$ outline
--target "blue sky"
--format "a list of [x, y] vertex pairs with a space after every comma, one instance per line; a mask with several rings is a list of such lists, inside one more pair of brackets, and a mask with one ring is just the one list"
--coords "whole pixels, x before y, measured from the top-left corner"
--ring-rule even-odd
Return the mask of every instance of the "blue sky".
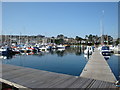
[[117, 2], [55, 2], [15, 2], [3, 2], [2, 5], [2, 18], [3, 30], [3, 34], [15, 34], [19, 35], [21, 31], [22, 35], [37, 35], [39, 34], [47, 36], [47, 37], [56, 36], [59, 34], [63, 34], [68, 37], [74, 37], [76, 36], [85, 37], [85, 35], [93, 34], [96, 35], [100, 36], [100, 22], [102, 15], [102, 10], [104, 10], [104, 16], [103, 20], [104, 30], [104, 34], [112, 35], [115, 38], [118, 33], [118, 9]]

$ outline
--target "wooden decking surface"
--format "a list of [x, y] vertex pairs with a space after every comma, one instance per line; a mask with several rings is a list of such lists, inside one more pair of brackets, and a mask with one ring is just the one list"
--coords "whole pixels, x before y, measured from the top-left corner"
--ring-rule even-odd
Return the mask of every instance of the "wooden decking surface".
[[[26, 87], [30, 89], [35, 88], [116, 88], [114, 84], [112, 83], [98, 80], [86, 78], [73, 76], [69, 75], [61, 74], [45, 71], [39, 70], [28, 68], [17, 66], [10, 65], [4, 64], [2, 66], [2, 79], [0, 79], [0, 82], [8, 83], [6, 82], [9, 81], [8, 85], [10, 83], [13, 85], [18, 84], [18, 85]], [[6, 79], [7, 81], [5, 81]]]
[[83, 71], [80, 76], [81, 77], [90, 78], [94, 79], [99, 80], [110, 82], [115, 82], [116, 80], [116, 79], [113, 73], [112, 72], [112, 71], [109, 66], [105, 59], [104, 58], [100, 53], [101, 52], [97, 50], [99, 49], [95, 49], [95, 51], [87, 63], [84, 69], [83, 70]]

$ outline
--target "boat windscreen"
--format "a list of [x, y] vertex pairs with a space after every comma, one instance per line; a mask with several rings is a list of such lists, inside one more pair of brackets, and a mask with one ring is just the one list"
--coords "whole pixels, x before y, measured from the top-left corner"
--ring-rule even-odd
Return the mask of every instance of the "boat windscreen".
[[108, 46], [104, 46], [103, 48], [102, 46], [102, 50], [109, 50], [109, 47]]

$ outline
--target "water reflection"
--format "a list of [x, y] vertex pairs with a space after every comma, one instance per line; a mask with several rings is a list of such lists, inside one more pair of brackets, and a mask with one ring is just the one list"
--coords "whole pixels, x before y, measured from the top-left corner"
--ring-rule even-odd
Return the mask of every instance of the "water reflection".
[[56, 53], [59, 57], [63, 57], [65, 55], [65, 51], [58, 51], [60, 50], [56, 51]]
[[117, 80], [120, 79], [119, 77], [120, 75], [120, 56], [117, 56], [113, 54], [114, 55], [110, 55], [112, 56], [108, 59], [110, 60], [107, 60], [107, 61], [109, 65], [112, 70], [112, 71], [117, 79]]
[[[34, 55], [34, 56], [42, 57], [48, 54], [51, 54], [51, 55], [57, 55], [58, 57], [63, 57], [66, 56], [67, 54], [73, 54], [77, 56], [81, 56], [84, 53], [84, 49], [80, 47], [69, 47], [65, 49], [51, 49], [52, 50], [42, 51], [43, 52], [33, 53], [33, 52], [30, 52], [30, 53], [21, 53], [21, 54], [19, 54], [19, 55]], [[0, 56], [1, 59], [12, 59], [14, 55]], [[88, 54], [84, 54], [84, 58], [86, 58], [88, 61], [90, 57], [92, 56]], [[109, 60], [110, 59], [110, 55], [107, 56], [104, 56], [105, 60]], [[18, 54], [17, 55], [18, 55]], [[16, 56], [16, 55], [15, 56]]]
[[[17, 65], [20, 66], [32, 68], [36, 69], [49, 71], [61, 73], [68, 74], [72, 75], [79, 76], [87, 62], [91, 56], [89, 55], [85, 55], [83, 54], [84, 50], [79, 47], [69, 47], [71, 48], [67, 48], [64, 50], [52, 49], [52, 50], [36, 53], [32, 54], [34, 53], [23, 53], [13, 56], [14, 55], [10, 56], [0, 56], [0, 59], [2, 59], [2, 63], [7, 64]], [[118, 77], [120, 73], [119, 70], [120, 72], [120, 67], [118, 69], [118, 66], [120, 66], [120, 59], [119, 61], [118, 58], [119, 56], [112, 55], [110, 56], [105, 56], [106, 59], [116, 77], [118, 78]], [[8, 60], [3, 60], [6, 59]]]
[[[68, 54], [73, 54], [77, 56], [81, 56], [83, 53], [84, 52], [83, 49], [82, 49], [79, 47], [69, 47], [65, 49], [54, 49], [40, 52], [33, 53], [33, 52], [28, 53], [24, 53], [16, 54], [19, 55], [27, 55], [25, 56], [30, 55], [32, 55], [41, 57], [47, 55], [48, 54], [55, 55], [55, 53], [58, 57], [62, 57]], [[17, 56], [15, 55], [9, 55], [5, 56], [0, 56], [1, 59], [11, 59], [14, 57], [12, 56]]]
[[64, 49], [66, 50], [58, 49], [53, 49], [46, 52], [42, 52], [36, 53], [32, 55], [24, 53], [21, 55], [14, 56], [16, 57], [11, 59], [6, 60], [2, 60], [2, 63], [6, 64], [10, 64], [20, 66], [32, 68], [42, 70], [54, 72], [67, 74], [77, 76], [79, 76], [87, 62], [83, 55], [83, 54], [80, 49], [79, 47], [72, 47], [68, 48]]
[[14, 55], [8, 55], [6, 56], [0, 56], [0, 59], [12, 59]]
[[[70, 54], [74, 54], [78, 56], [79, 56], [83, 53], [80, 51], [82, 51], [80, 47], [74, 47], [76, 48], [72, 47], [68, 47], [70, 48], [62, 49], [55, 49], [49, 50], [49, 54], [53, 55], [56, 54], [58, 55], [56, 56], [62, 57], [66, 55], [72, 53]], [[43, 53], [46, 54], [46, 52]]]
[[104, 56], [105, 60], [111, 59], [110, 58], [110, 56]]
[[87, 54], [84, 54], [84, 56], [88, 61], [91, 55]]
[[114, 53], [110, 53], [110, 55], [103, 55], [105, 60], [109, 60], [113, 54]]

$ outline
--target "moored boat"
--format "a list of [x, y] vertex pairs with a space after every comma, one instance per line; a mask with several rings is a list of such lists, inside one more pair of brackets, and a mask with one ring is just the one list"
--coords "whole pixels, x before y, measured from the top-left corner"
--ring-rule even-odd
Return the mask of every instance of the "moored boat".
[[0, 51], [2, 55], [3, 56], [12, 55], [13, 53], [12, 49], [9, 47], [2, 47], [1, 46]]
[[88, 54], [91, 55], [93, 51], [93, 50], [92, 46], [86, 46], [88, 47], [84, 50], [84, 54]]
[[57, 49], [65, 49], [65, 46], [61, 44], [59, 45], [57, 45]]
[[116, 47], [115, 45], [113, 52], [116, 54], [120, 54], [120, 45], [119, 43]]
[[110, 46], [102, 46], [101, 51], [100, 49], [101, 52], [100, 53], [104, 56], [110, 56], [111, 55], [111, 51], [109, 47]]

